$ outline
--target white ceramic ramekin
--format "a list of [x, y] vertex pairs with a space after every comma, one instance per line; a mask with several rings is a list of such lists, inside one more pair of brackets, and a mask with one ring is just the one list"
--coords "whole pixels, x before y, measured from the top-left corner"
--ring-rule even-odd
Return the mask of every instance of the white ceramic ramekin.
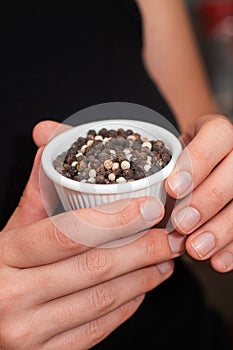
[[[56, 189], [63, 206], [66, 211], [88, 207], [92, 207], [122, 199], [145, 196], [150, 196], [158, 198], [164, 204], [166, 199], [166, 195], [164, 183], [166, 178], [169, 176], [173, 169], [177, 159], [182, 150], [181, 143], [175, 135], [166, 129], [151, 123], [136, 120], [120, 119], [113, 119], [109, 120], [102, 120], [79, 125], [61, 133], [48, 143], [43, 152], [42, 159], [42, 167], [45, 173], [53, 183]], [[130, 129], [144, 137], [151, 139], [159, 139], [163, 141], [165, 145], [172, 153], [172, 159], [163, 169], [153, 175], [147, 177], [136, 181], [119, 184], [97, 184], [81, 183], [65, 177], [58, 173], [53, 166], [53, 162], [58, 155], [68, 150], [74, 141], [81, 136], [86, 136], [89, 129], [93, 129], [98, 132], [103, 127], [110, 129], [117, 129], [119, 128]]]

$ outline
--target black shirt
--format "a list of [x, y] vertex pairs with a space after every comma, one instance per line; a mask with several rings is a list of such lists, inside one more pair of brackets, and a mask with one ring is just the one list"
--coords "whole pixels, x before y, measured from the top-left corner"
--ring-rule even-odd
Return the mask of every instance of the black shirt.
[[[160, 113], [176, 127], [176, 122], [171, 110], [157, 88], [146, 73], [141, 59], [142, 41], [141, 16], [133, 0], [122, 0], [46, 1], [35, 0], [31, 1], [22, 1], [11, 1], [1, 4], [1, 77], [0, 81], [1, 91], [1, 129], [0, 146], [2, 163], [0, 169], [0, 219], [2, 228], [16, 206], [29, 175], [36, 148], [32, 142], [31, 131], [37, 122], [46, 119], [50, 119], [62, 122], [72, 114], [84, 108], [101, 103], [110, 102], [129, 102], [139, 104], [153, 109]], [[134, 316], [98, 345], [95, 349], [130, 349], [134, 347], [165, 349], [177, 346], [182, 349], [211, 349], [218, 346], [222, 349], [227, 349], [227, 342], [222, 321], [216, 313], [205, 305], [201, 289], [191, 272], [186, 268], [180, 259], [176, 259], [175, 273], [170, 279], [148, 294], [143, 304]]]

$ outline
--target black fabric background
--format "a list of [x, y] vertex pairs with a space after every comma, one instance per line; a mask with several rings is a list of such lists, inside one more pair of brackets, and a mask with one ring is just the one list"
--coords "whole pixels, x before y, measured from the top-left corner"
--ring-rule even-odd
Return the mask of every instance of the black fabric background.
[[153, 108], [168, 118], [172, 118], [169, 110], [145, 72], [140, 58], [141, 44], [141, 34], [140, 17], [136, 7], [132, 1], [93, 0], [89, 1], [64, 2], [46, 1], [10, 1], [2, 5], [1, 16], [1, 86], [1, 143], [1, 158], [5, 160], [1, 170], [1, 200], [0, 204], [1, 220], [2, 227], [17, 203], [28, 176], [35, 149], [32, 142], [31, 133], [33, 126], [39, 121], [47, 118], [62, 121], [77, 111], [86, 107], [104, 102], [119, 101], [133, 102]]
[[[106, 102], [132, 102], [149, 107], [159, 112], [175, 125], [175, 120], [170, 109], [146, 73], [141, 60], [142, 37], [140, 13], [132, 0], [114, 0], [54, 1], [25, 0], [1, 2], [0, 21], [1, 58], [0, 73], [1, 102], [0, 107], [0, 154], [1, 158], [0, 175], [0, 224], [2, 228], [16, 206], [29, 175], [36, 149], [32, 140], [31, 133], [34, 126], [38, 121], [49, 119], [61, 122], [74, 113], [89, 106]], [[144, 304], [133, 317], [99, 345], [95, 349], [127, 349], [135, 347], [165, 349], [176, 346], [182, 349], [211, 349], [215, 346], [227, 350], [227, 340], [225, 336], [222, 322], [214, 311], [210, 310], [204, 305], [202, 293], [194, 278], [177, 258], [175, 274], [158, 288], [148, 294]]]

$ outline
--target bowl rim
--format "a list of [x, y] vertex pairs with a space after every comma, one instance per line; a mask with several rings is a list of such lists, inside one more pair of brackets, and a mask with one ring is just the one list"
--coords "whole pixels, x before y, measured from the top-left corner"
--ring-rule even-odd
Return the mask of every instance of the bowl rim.
[[[163, 127], [160, 126], [153, 123], [130, 119], [115, 119], [101, 120], [101, 119], [93, 122], [83, 123], [77, 126], [72, 127], [56, 136], [45, 146], [42, 154], [41, 165], [44, 172], [49, 179], [54, 183], [55, 187], [58, 186], [77, 192], [93, 194], [107, 194], [131, 192], [149, 187], [163, 181], [170, 175], [174, 167], [178, 157], [182, 150], [182, 145], [178, 138], [171, 132]], [[125, 127], [130, 126], [132, 130], [134, 127], [132, 124], [135, 124], [135, 129], [139, 128], [151, 133], [155, 130], [163, 135], [166, 140], [162, 139], [165, 144], [169, 141], [172, 146], [172, 157], [169, 163], [162, 169], [156, 173], [145, 178], [120, 184], [107, 184], [107, 186], [100, 184], [82, 183], [65, 177], [57, 172], [53, 165], [54, 160], [61, 152], [57, 152], [56, 156], [54, 157], [54, 153], [57, 148], [61, 147], [61, 144], [64, 144], [64, 153], [71, 145], [79, 136], [86, 135], [86, 132], [90, 129], [99, 129], [106, 126], [106, 124], [112, 124], [108, 127], [113, 128], [115, 127], [110, 126], [115, 124], [116, 127]], [[77, 133], [81, 133], [78, 136]], [[66, 143], [69, 146], [65, 146]], [[68, 144], [68, 139], [70, 140]]]

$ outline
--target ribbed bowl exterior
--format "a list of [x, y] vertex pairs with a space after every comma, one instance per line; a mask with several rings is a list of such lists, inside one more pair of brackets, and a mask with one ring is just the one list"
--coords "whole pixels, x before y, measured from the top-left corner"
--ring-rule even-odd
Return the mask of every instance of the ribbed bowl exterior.
[[136, 197], [149, 196], [157, 198], [165, 205], [166, 193], [164, 184], [165, 180], [171, 173], [175, 165], [177, 159], [182, 149], [182, 147], [177, 137], [167, 130], [163, 128], [150, 123], [138, 121], [126, 120], [120, 120], [108, 120], [108, 127], [114, 129], [121, 127], [130, 128], [144, 136], [151, 138], [157, 138], [165, 141], [165, 146], [171, 150], [172, 154], [172, 158], [168, 165], [157, 173], [146, 178], [127, 183], [110, 185], [90, 184], [82, 183], [68, 179], [61, 175], [54, 169], [53, 162], [57, 155], [65, 151], [76, 140], [78, 136], [84, 136], [89, 129], [94, 129], [99, 130], [106, 125], [106, 121], [99, 121], [81, 125], [64, 132], [55, 138], [46, 146], [42, 156], [42, 166], [45, 173], [53, 183], [57, 191], [58, 195], [65, 210], [68, 211], [82, 208], [95, 207], [107, 203], [123, 199]]
[[55, 186], [63, 206], [66, 211], [99, 206], [103, 204], [110, 203], [118, 200], [125, 199], [129, 199], [137, 197], [149, 196], [154, 197], [160, 200], [164, 205], [166, 200], [166, 193], [165, 189], [164, 182], [161, 182], [136, 191], [129, 191], [121, 193], [107, 194], [99, 194], [93, 193], [91, 194], [83, 192], [75, 191], [65, 188], [57, 184]]

